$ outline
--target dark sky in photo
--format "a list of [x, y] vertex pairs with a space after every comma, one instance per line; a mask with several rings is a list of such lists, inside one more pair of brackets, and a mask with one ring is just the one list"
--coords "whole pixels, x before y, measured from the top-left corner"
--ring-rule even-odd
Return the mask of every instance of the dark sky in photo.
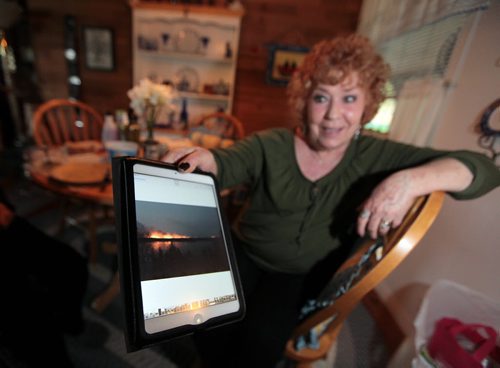
[[201, 237], [220, 236], [220, 228], [217, 209], [213, 207], [207, 207], [182, 205], [141, 201], [136, 201], [136, 207], [137, 221], [149, 228], [165, 232], [171, 232], [196, 237]]

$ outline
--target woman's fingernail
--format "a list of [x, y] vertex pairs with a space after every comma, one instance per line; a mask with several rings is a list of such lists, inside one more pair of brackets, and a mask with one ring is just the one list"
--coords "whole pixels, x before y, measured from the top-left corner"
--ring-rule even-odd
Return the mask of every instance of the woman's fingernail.
[[181, 163], [180, 163], [178, 167], [183, 171], [185, 171], [189, 169], [190, 165], [189, 163], [185, 162]]

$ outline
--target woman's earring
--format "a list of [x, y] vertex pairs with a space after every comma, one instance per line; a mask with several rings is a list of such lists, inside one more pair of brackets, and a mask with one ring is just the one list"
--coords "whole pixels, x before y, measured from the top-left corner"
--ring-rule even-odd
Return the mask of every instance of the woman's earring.
[[354, 135], [354, 140], [358, 140], [361, 134], [361, 127], [358, 127], [355, 132]]

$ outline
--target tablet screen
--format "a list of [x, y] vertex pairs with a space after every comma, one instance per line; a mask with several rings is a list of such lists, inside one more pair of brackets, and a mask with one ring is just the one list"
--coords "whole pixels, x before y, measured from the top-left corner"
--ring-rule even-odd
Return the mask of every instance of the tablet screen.
[[227, 250], [227, 244], [222, 227], [221, 215], [218, 206], [216, 187], [211, 176], [196, 174], [182, 174], [174, 170], [140, 164], [135, 164], [133, 168], [137, 242], [137, 253], [140, 281], [140, 293], [142, 304], [146, 334], [153, 334], [180, 326], [201, 324], [215, 317], [239, 311], [240, 307]]

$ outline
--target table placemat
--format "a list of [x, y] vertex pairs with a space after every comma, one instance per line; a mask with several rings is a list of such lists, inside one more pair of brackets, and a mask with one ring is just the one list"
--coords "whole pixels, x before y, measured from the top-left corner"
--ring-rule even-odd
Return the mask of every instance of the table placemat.
[[76, 185], [89, 185], [101, 183], [107, 179], [109, 175], [109, 164], [105, 163], [94, 163], [70, 162], [54, 167], [50, 174], [51, 179], [67, 184]]

